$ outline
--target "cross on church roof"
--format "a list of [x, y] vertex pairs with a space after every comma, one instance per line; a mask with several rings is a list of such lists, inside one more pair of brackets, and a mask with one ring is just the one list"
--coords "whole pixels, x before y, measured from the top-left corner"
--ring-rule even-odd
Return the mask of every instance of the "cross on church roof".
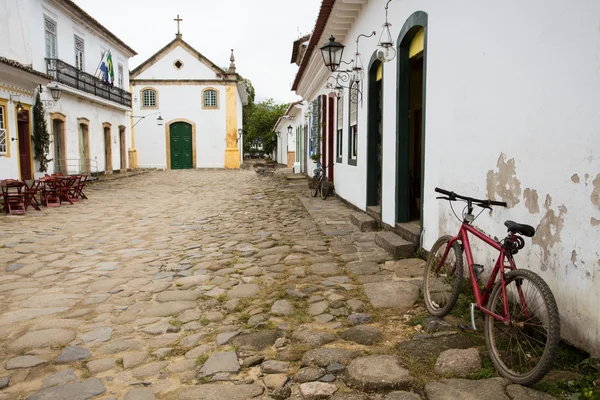
[[177, 22], [177, 32], [176, 36], [180, 38], [183, 35], [180, 32], [180, 22], [184, 20], [180, 18], [179, 14], [178, 14], [176, 19], [173, 20]]

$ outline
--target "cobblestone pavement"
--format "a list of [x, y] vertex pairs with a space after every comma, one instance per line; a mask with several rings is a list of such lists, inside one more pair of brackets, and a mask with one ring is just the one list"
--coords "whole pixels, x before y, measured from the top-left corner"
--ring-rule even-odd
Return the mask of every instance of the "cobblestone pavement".
[[544, 399], [544, 395], [497, 378], [477, 381], [458, 379], [434, 381], [423, 376], [418, 364], [436, 361], [436, 377], [467, 377], [482, 368], [478, 349], [450, 326], [438, 320], [414, 327], [407, 321], [424, 310], [417, 302], [422, 264], [418, 259], [395, 261], [373, 242], [374, 233], [360, 232], [348, 221], [351, 210], [336, 199], [311, 198], [305, 182], [290, 185], [283, 177], [261, 178], [251, 171], [159, 171], [89, 186], [88, 199], [77, 205], [28, 212], [25, 217], [0, 216], [0, 399], [250, 399], [288, 398], [377, 399], [521, 399]]

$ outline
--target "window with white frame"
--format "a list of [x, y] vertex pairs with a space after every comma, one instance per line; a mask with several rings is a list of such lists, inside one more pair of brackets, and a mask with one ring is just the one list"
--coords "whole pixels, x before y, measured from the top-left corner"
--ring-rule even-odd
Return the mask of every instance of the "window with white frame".
[[0, 155], [5, 155], [7, 152], [7, 135], [5, 121], [5, 110], [4, 106], [0, 106]]
[[[348, 157], [350, 165], [356, 165], [357, 155], [358, 122], [358, 103], [351, 100], [358, 97], [351, 94], [349, 97], [349, 108], [350, 110], [349, 115], [350, 119], [349, 140], [349, 153]], [[357, 91], [359, 82], [354, 81], [349, 89], [352, 91]]]
[[337, 142], [336, 153], [336, 162], [342, 163], [343, 145], [343, 102], [342, 98], [337, 98], [337, 122], [336, 133], [337, 137], [336, 138]]
[[75, 64], [76, 68], [82, 71], [84, 71], [84, 40], [76, 35], [74, 35], [75, 51]]
[[213, 89], [205, 89], [203, 93], [203, 108], [217, 108], [217, 91]]
[[47, 17], [44, 18], [45, 28], [45, 42], [46, 58], [57, 58], [57, 26], [55, 22]]
[[142, 90], [142, 108], [156, 108], [157, 106], [157, 94], [155, 90], [153, 89], [146, 89]]
[[124, 69], [122, 64], [118, 64], [118, 86], [119, 88], [123, 89], [124, 83], [124, 74], [123, 76]]

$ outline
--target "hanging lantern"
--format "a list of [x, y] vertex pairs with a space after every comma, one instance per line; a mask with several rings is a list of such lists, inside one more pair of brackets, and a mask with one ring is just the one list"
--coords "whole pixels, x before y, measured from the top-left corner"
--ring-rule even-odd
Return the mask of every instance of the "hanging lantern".
[[382, 30], [378, 44], [377, 57], [381, 62], [386, 62], [390, 61], [394, 59], [396, 55], [396, 51], [394, 48], [394, 42], [390, 31], [391, 23], [388, 22], [388, 6], [391, 0], [386, 3], [385, 9], [386, 13], [385, 22], [382, 26]]

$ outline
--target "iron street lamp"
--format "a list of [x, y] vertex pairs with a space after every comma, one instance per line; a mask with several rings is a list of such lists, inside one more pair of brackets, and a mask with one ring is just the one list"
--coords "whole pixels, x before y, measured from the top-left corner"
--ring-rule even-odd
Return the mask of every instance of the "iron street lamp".
[[157, 126], [162, 126], [164, 121], [159, 111], [143, 116], [136, 116], [132, 115], [131, 118], [139, 118], [139, 120], [132, 126], [134, 127], [142, 120], [147, 117], [154, 115], [159, 114], [159, 116], [156, 120], [157, 122]]
[[242, 137], [243, 135], [243, 129], [239, 128], [241, 129], [238, 129], [238, 137], [236, 138], [236, 142], [237, 144]]
[[320, 48], [323, 58], [325, 65], [331, 72], [335, 72], [341, 63], [343, 52], [345, 46], [340, 43], [335, 41], [335, 36], [331, 35], [328, 42]]
[[289, 134], [291, 135], [293, 131], [293, 127], [290, 125], [288, 125], [287, 130], [288, 130], [288, 134]]
[[62, 90], [59, 88], [57, 84], [56, 84], [52, 87], [50, 87], [50, 89], [51, 95], [54, 101], [56, 102], [60, 99], [62, 94]]

